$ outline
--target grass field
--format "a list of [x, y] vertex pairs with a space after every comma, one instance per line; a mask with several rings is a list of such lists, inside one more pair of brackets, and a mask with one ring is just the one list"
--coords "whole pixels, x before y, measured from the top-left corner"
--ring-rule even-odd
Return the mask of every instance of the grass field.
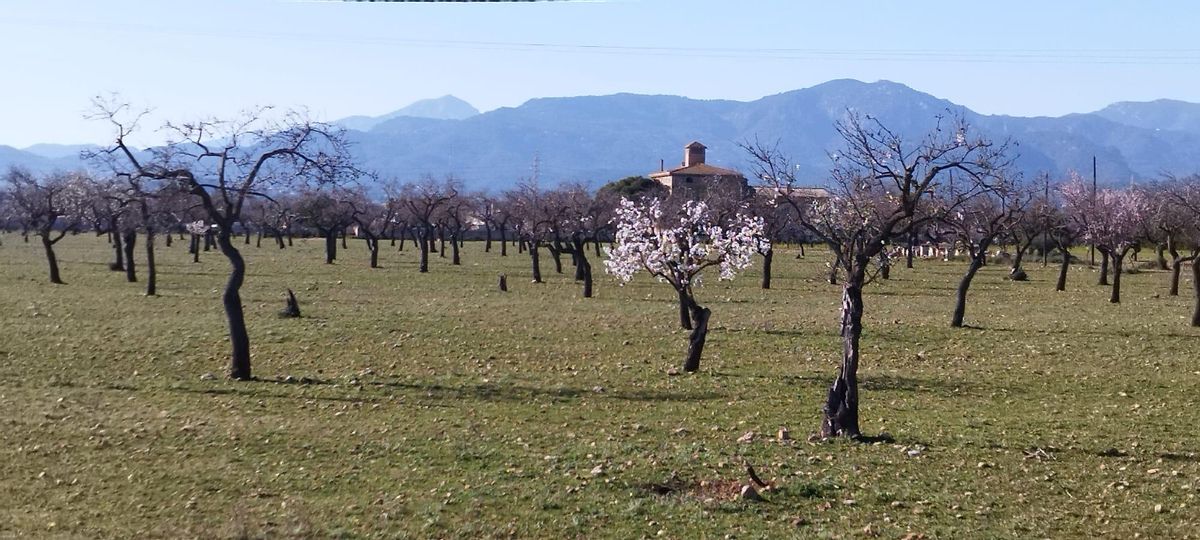
[[[670, 287], [641, 277], [623, 288], [603, 276], [594, 299], [582, 299], [569, 274], [558, 276], [545, 256], [546, 285], [528, 284], [527, 256], [481, 254], [482, 245], [467, 243], [461, 268], [435, 257], [429, 274], [416, 273], [416, 252], [383, 248], [380, 270], [368, 270], [365, 249], [355, 241], [334, 265], [323, 265], [320, 240], [298, 241], [294, 249], [246, 248], [250, 276], [244, 289], [257, 382], [225, 380], [228, 344], [219, 295], [228, 266], [216, 251], [191, 264], [184, 241], [160, 250], [160, 297], [152, 298], [105, 267], [112, 253], [102, 239], [78, 235], [59, 243], [65, 286], [49, 285], [39, 245], [3, 234], [0, 265], [0, 537], [139, 538], [151, 537], [678, 538], [838, 537], [927, 538], [1196, 537], [1200, 532], [1198, 329], [1188, 327], [1191, 298], [1165, 296], [1166, 272], [1125, 274], [1122, 305], [1111, 305], [1090, 268], [1073, 269], [1066, 293], [1053, 292], [1054, 269], [1030, 262], [1030, 282], [1009, 283], [1001, 266], [984, 267], [972, 290], [965, 329], [948, 328], [954, 286], [966, 263], [920, 262], [868, 287], [863, 369], [863, 430], [892, 435], [895, 443], [807, 442], [836, 365], [839, 288], [823, 283], [824, 260], [813, 250], [804, 261], [778, 255], [773, 290], [760, 290], [755, 270], [727, 284], [711, 280], [697, 295], [714, 314], [700, 374], [670, 377], [686, 349]], [[760, 503], [736, 500], [736, 489], [747, 481], [743, 458], [775, 486]], [[277, 319], [286, 287], [297, 291], [305, 317]], [[500, 271], [510, 275], [510, 293], [495, 290]], [[778, 441], [781, 426], [796, 440]]]

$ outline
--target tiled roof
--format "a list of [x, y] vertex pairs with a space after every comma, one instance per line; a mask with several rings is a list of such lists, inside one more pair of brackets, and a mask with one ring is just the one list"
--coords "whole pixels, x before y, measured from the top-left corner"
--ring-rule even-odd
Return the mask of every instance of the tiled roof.
[[704, 163], [684, 167], [680, 167], [666, 171], [661, 171], [649, 174], [650, 178], [659, 178], [667, 176], [689, 175], [708, 176], [742, 176], [742, 174], [734, 170], [718, 167]]

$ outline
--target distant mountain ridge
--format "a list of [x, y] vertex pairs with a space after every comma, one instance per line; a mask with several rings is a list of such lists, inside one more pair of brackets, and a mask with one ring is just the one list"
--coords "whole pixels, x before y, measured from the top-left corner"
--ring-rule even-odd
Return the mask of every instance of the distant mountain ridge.
[[424, 118], [442, 120], [460, 120], [480, 114], [478, 110], [467, 102], [451, 95], [447, 95], [439, 98], [422, 100], [413, 103], [405, 107], [387, 114], [376, 117], [364, 116], [353, 116], [332, 122], [348, 129], [367, 131], [386, 121], [400, 117]]
[[[1090, 171], [1093, 155], [1098, 159], [1101, 182], [1118, 184], [1158, 177], [1163, 171], [1184, 174], [1200, 171], [1200, 104], [1169, 100], [1116, 103], [1097, 112], [1051, 117], [1024, 117], [979, 114], [963, 106], [890, 81], [868, 83], [844, 79], [748, 101], [698, 100], [676, 96], [627, 94], [533, 99], [521, 105], [481, 113], [452, 96], [419, 102], [381, 117], [352, 117], [337, 122], [345, 126], [361, 164], [385, 177], [407, 180], [426, 175], [455, 175], [473, 189], [503, 189], [536, 174], [544, 184], [579, 180], [595, 186], [621, 177], [644, 174], [678, 164], [685, 144], [696, 139], [708, 146], [708, 163], [746, 171], [749, 165], [738, 143], [754, 139], [779, 145], [798, 166], [798, 173], [805, 183], [820, 184], [829, 169], [828, 153], [842, 145], [833, 124], [852, 110], [872, 114], [897, 133], [916, 138], [931, 129], [939, 115], [960, 114], [977, 130], [995, 140], [1011, 139], [1016, 145], [1017, 167], [1029, 176], [1043, 170], [1059, 177], [1069, 170]], [[34, 169], [63, 168], [74, 158], [52, 156], [62, 148], [39, 148], [37, 153], [0, 146], [0, 166], [18, 163]]]

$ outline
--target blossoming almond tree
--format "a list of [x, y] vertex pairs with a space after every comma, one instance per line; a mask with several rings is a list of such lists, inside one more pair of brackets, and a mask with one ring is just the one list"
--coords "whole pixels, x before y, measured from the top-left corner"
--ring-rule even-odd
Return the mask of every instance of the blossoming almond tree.
[[679, 212], [677, 223], [663, 219], [660, 201], [656, 199], [643, 206], [622, 198], [615, 220], [616, 229], [613, 247], [608, 249], [608, 258], [605, 262], [606, 271], [626, 283], [638, 273], [644, 271], [673, 287], [680, 298], [681, 319], [690, 317], [691, 331], [683, 371], [694, 372], [698, 370], [707, 332], [710, 310], [699, 305], [695, 300], [694, 287], [701, 285], [702, 271], [711, 267], [718, 267], [721, 280], [731, 280], [738, 272], [749, 267], [764, 234], [762, 219], [738, 214], [723, 225], [714, 221], [705, 202], [686, 201]]
[[1077, 215], [1087, 216], [1081, 220], [1085, 240], [1094, 244], [1112, 266], [1112, 286], [1110, 302], [1119, 304], [1121, 268], [1128, 253], [1138, 246], [1144, 230], [1143, 223], [1150, 215], [1150, 204], [1144, 192], [1138, 188], [1092, 190], [1076, 179], [1063, 186], [1062, 191], [1064, 199]]

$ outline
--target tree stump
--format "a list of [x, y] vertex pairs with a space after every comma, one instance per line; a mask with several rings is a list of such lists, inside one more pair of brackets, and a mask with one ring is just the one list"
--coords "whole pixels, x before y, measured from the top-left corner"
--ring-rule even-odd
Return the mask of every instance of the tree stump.
[[287, 291], [287, 299], [285, 308], [279, 312], [280, 317], [289, 318], [293, 318], [300, 317], [301, 315], [297, 300], [292, 290], [289, 288]]
[[508, 291], [506, 275], [504, 274], [499, 274], [499, 280], [498, 287], [500, 291], [504, 292]]

